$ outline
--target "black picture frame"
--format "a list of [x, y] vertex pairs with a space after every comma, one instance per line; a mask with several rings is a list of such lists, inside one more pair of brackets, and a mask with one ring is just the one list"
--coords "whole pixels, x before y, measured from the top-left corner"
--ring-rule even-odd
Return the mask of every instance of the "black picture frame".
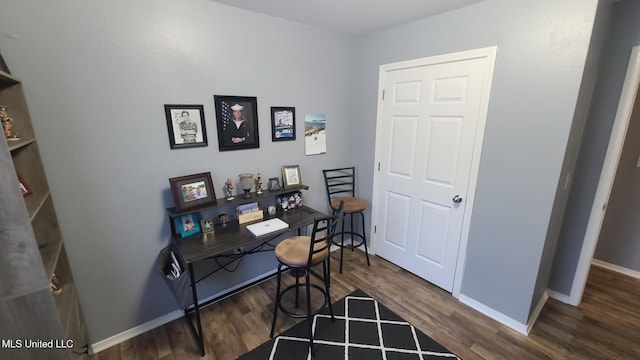
[[208, 146], [203, 105], [175, 105], [165, 104], [165, 114], [168, 131], [170, 145], [171, 149], [177, 149]]
[[296, 139], [295, 116], [295, 107], [271, 107], [271, 125], [272, 141], [288, 141]]
[[[218, 134], [219, 151], [225, 151], [255, 148], [259, 148], [259, 140], [257, 102], [257, 97], [218, 95], [214, 95], [214, 101]], [[243, 120], [236, 125], [233, 118], [238, 114], [239, 111]]]
[[275, 177], [271, 178], [269, 178], [269, 182], [268, 187], [269, 191], [276, 191], [281, 189], [280, 184], [279, 178]]
[[217, 205], [217, 201], [210, 172], [201, 173], [171, 178], [169, 180], [171, 192], [177, 212], [180, 213]]
[[282, 173], [283, 183], [284, 189], [297, 189], [301, 187], [302, 183], [300, 169], [300, 165], [286, 165], [282, 167]]

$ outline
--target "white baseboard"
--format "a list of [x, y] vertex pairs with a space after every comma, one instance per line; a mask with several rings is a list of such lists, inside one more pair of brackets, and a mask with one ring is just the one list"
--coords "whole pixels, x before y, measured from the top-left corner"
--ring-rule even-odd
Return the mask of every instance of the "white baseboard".
[[[145, 323], [124, 331], [120, 333], [99, 341], [91, 345], [92, 353], [97, 353], [111, 347], [135, 337], [160, 326], [184, 316], [184, 312], [181, 310], [176, 310]], [[234, 287], [225, 290], [221, 292], [200, 300], [201, 303], [203, 303], [227, 293], [231, 292], [258, 280], [276, 273], [277, 270], [273, 270], [248, 280]], [[332, 251], [339, 250], [339, 247], [332, 245], [330, 249]], [[362, 247], [358, 247], [359, 250], [364, 251]]]
[[[105, 339], [92, 344], [91, 349], [94, 354], [135, 337], [184, 316], [184, 311], [178, 309], [155, 319], [122, 332]], [[265, 279], [271, 275], [275, 274], [277, 270], [272, 270], [248, 280], [235, 286], [210, 296], [204, 299], [200, 299], [200, 303], [203, 303], [232, 292], [238, 289], [248, 285], [261, 279], [267, 280]]]
[[91, 347], [94, 354], [99, 352], [142, 334], [155, 328], [184, 316], [184, 312], [181, 310], [176, 310], [172, 312], [140, 325], [92, 344]]
[[546, 302], [548, 300], [549, 296], [547, 291], [545, 291], [543, 295], [540, 299], [529, 319], [527, 326], [527, 335], [529, 334], [542, 310], [543, 309]]
[[550, 297], [566, 304], [570, 304], [570, 299], [569, 295], [566, 295], [550, 289], [547, 289], [547, 292], [549, 296]]
[[[596, 259], [593, 259], [591, 263], [592, 265], [597, 266], [604, 268], [635, 278], [640, 279], [640, 271], [638, 271], [626, 268]], [[561, 302], [575, 306], [570, 300], [570, 296], [548, 289], [547, 291], [550, 297]]]
[[630, 269], [603, 261], [595, 259], [592, 260], [592, 265], [598, 266], [629, 276], [639, 279], [640, 279], [640, 271], [638, 271]]
[[460, 294], [458, 300], [485, 315], [495, 320], [512, 329], [525, 335], [528, 335], [528, 326], [517, 321], [481, 303], [462, 294]]

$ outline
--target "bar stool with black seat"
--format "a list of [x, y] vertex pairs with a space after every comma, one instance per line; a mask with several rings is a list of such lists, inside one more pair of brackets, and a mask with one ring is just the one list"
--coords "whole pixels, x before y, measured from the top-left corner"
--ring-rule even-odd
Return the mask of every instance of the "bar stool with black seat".
[[[329, 307], [331, 319], [335, 321], [331, 304], [330, 289], [330, 245], [338, 223], [342, 218], [344, 204], [340, 203], [332, 216], [318, 218], [314, 220], [313, 229], [310, 236], [295, 236], [284, 240], [275, 247], [275, 254], [278, 261], [276, 299], [275, 303], [270, 337], [274, 336], [276, 320], [279, 309], [287, 315], [294, 318], [302, 318], [306, 317], [308, 325], [311, 354], [314, 354], [313, 339], [313, 317], [317, 314]], [[291, 291], [295, 291], [295, 308], [299, 308], [299, 286], [304, 286], [306, 290], [306, 312], [297, 312], [285, 308], [282, 304], [282, 297]], [[288, 270], [295, 270], [296, 283], [281, 290], [282, 273]], [[317, 289], [324, 297], [322, 305], [312, 310], [311, 301], [311, 288]], [[324, 288], [311, 282], [311, 274], [323, 282]], [[322, 264], [322, 275], [318, 274], [313, 268]], [[299, 283], [303, 272], [305, 278], [304, 283]]]
[[[366, 239], [364, 210], [366, 210], [366, 202], [362, 199], [355, 196], [355, 167], [340, 168], [323, 170], [328, 199], [331, 209], [335, 212], [339, 206], [340, 202], [344, 202], [344, 216], [342, 223], [341, 231], [337, 232], [332, 243], [340, 248], [340, 265], [339, 272], [342, 273], [343, 263], [343, 250], [346, 248], [352, 250], [361, 246], [364, 247], [367, 265], [370, 266]], [[361, 224], [362, 228], [361, 233], [354, 229], [354, 214], [359, 215], [361, 219]], [[349, 230], [345, 231], [344, 219], [349, 215], [350, 226]], [[350, 236], [350, 242], [345, 244], [345, 235]]]

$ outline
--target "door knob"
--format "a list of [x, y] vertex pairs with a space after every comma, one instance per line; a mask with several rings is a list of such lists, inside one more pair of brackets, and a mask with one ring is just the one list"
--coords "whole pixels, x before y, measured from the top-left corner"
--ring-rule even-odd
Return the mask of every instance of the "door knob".
[[454, 203], [458, 203], [462, 202], [463, 198], [459, 196], [461, 195], [455, 195], [452, 200]]

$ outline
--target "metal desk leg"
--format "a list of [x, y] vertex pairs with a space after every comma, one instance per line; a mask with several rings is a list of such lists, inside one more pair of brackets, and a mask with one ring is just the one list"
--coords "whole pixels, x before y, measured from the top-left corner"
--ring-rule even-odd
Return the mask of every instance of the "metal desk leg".
[[191, 284], [192, 292], [194, 307], [195, 319], [196, 317], [197, 331], [194, 327], [189, 317], [188, 310], [185, 310], [185, 315], [194, 332], [201, 356], [205, 355], [203, 336], [199, 308], [194, 271], [192, 262], [188, 264]]

